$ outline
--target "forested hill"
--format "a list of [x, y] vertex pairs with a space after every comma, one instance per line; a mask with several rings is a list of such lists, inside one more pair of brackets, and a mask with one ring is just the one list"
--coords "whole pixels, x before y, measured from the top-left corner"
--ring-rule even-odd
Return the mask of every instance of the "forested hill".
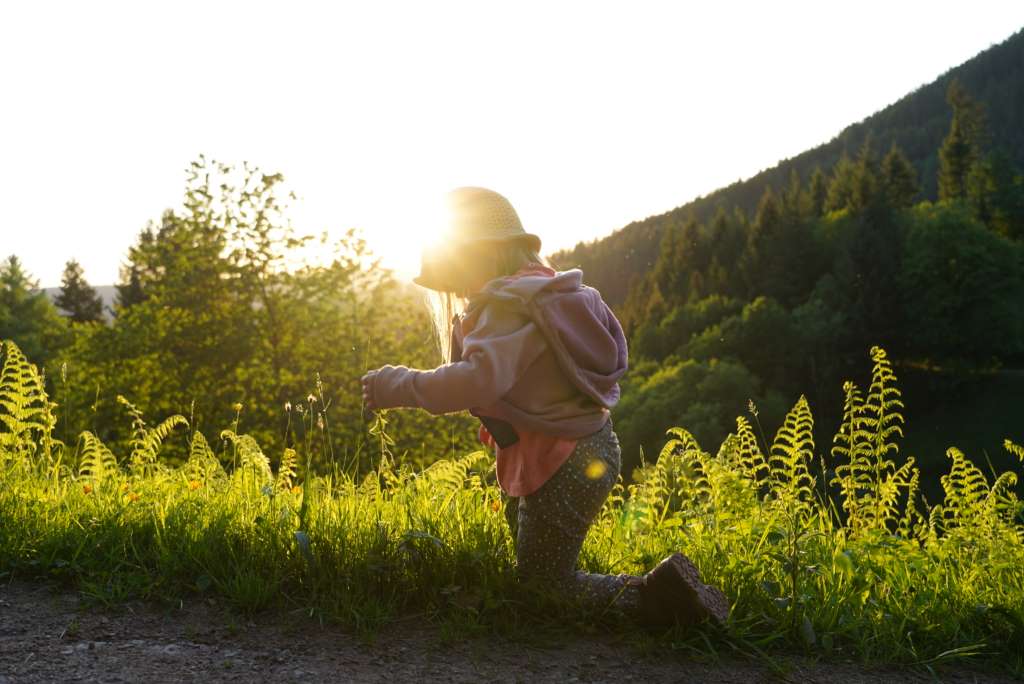
[[937, 152], [950, 127], [951, 111], [946, 99], [947, 88], [955, 77], [971, 97], [983, 106], [990, 146], [997, 147], [1015, 167], [1024, 167], [1024, 35], [1023, 28], [1001, 44], [992, 47], [861, 122], [849, 126], [831, 141], [778, 164], [744, 181], [740, 181], [660, 215], [633, 222], [609, 236], [553, 255], [552, 260], [561, 267], [578, 266], [584, 270], [588, 282], [598, 288], [612, 305], [621, 305], [635, 279], [654, 265], [665, 226], [681, 224], [691, 218], [706, 222], [720, 207], [731, 212], [737, 207], [749, 214], [753, 213], [767, 186], [780, 191], [788, 186], [795, 171], [805, 183], [815, 169], [830, 170], [844, 154], [854, 157], [870, 135], [873, 148], [884, 153], [894, 143], [900, 147], [917, 170], [920, 181], [920, 199], [936, 199]]

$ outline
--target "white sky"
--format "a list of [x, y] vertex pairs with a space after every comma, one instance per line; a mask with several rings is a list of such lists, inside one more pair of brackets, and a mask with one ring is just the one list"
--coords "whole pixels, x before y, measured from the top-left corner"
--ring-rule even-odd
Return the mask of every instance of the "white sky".
[[318, 4], [309, 2], [0, 2], [0, 258], [15, 252], [44, 286], [58, 285], [65, 260], [78, 258], [91, 284], [110, 284], [140, 228], [182, 199], [185, 166], [200, 153], [227, 162], [249, 161], [268, 171], [281, 171], [303, 200], [293, 215], [299, 228], [315, 233], [360, 227], [387, 263], [408, 274], [427, 235], [424, 208], [457, 185], [485, 185], [506, 195], [549, 251], [601, 236], [637, 219], [657, 214], [814, 146], [1024, 26], [1024, 1], [703, 2], [375, 2]]

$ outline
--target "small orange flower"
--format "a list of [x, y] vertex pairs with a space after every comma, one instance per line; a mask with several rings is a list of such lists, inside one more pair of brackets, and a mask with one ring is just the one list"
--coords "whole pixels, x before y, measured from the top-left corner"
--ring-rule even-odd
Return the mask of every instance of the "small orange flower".
[[291, 488], [291, 492], [294, 494], [301, 494], [302, 490], [301, 486], [296, 485]]
[[140, 495], [134, 492], [129, 492], [128, 497], [129, 502], [133, 502], [132, 503], [136, 502], [140, 499]]
[[499, 500], [494, 500], [491, 504], [491, 509], [493, 512], [497, 512], [501, 509], [501, 504]]
[[192, 480], [188, 482], [189, 486], [189, 489], [193, 491], [196, 490], [201, 487], [201, 483], [197, 480]]
[[88, 495], [92, 493], [93, 489], [92, 485], [86, 484], [84, 485], [83, 486], [83, 492]]

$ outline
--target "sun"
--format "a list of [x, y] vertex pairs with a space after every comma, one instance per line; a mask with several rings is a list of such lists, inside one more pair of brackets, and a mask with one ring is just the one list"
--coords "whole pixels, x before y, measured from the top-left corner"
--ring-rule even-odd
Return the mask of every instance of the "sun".
[[408, 194], [402, 201], [382, 204], [376, 209], [372, 218], [368, 220], [364, 232], [369, 247], [381, 261], [381, 265], [392, 270], [399, 279], [410, 280], [419, 273], [421, 251], [441, 241], [447, 224], [448, 212], [443, 191]]

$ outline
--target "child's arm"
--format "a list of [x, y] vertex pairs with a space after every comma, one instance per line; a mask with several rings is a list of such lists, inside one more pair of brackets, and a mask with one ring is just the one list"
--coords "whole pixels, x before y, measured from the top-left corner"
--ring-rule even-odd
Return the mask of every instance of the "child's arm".
[[546, 343], [538, 327], [524, 315], [514, 315], [498, 306], [489, 305], [484, 309], [472, 331], [464, 338], [462, 360], [441, 366], [433, 370], [417, 370], [399, 366], [385, 366], [367, 375], [368, 404], [377, 409], [396, 407], [421, 407], [434, 414], [438, 414], [491, 405], [508, 392], [529, 365], [533, 363], [544, 349]]

